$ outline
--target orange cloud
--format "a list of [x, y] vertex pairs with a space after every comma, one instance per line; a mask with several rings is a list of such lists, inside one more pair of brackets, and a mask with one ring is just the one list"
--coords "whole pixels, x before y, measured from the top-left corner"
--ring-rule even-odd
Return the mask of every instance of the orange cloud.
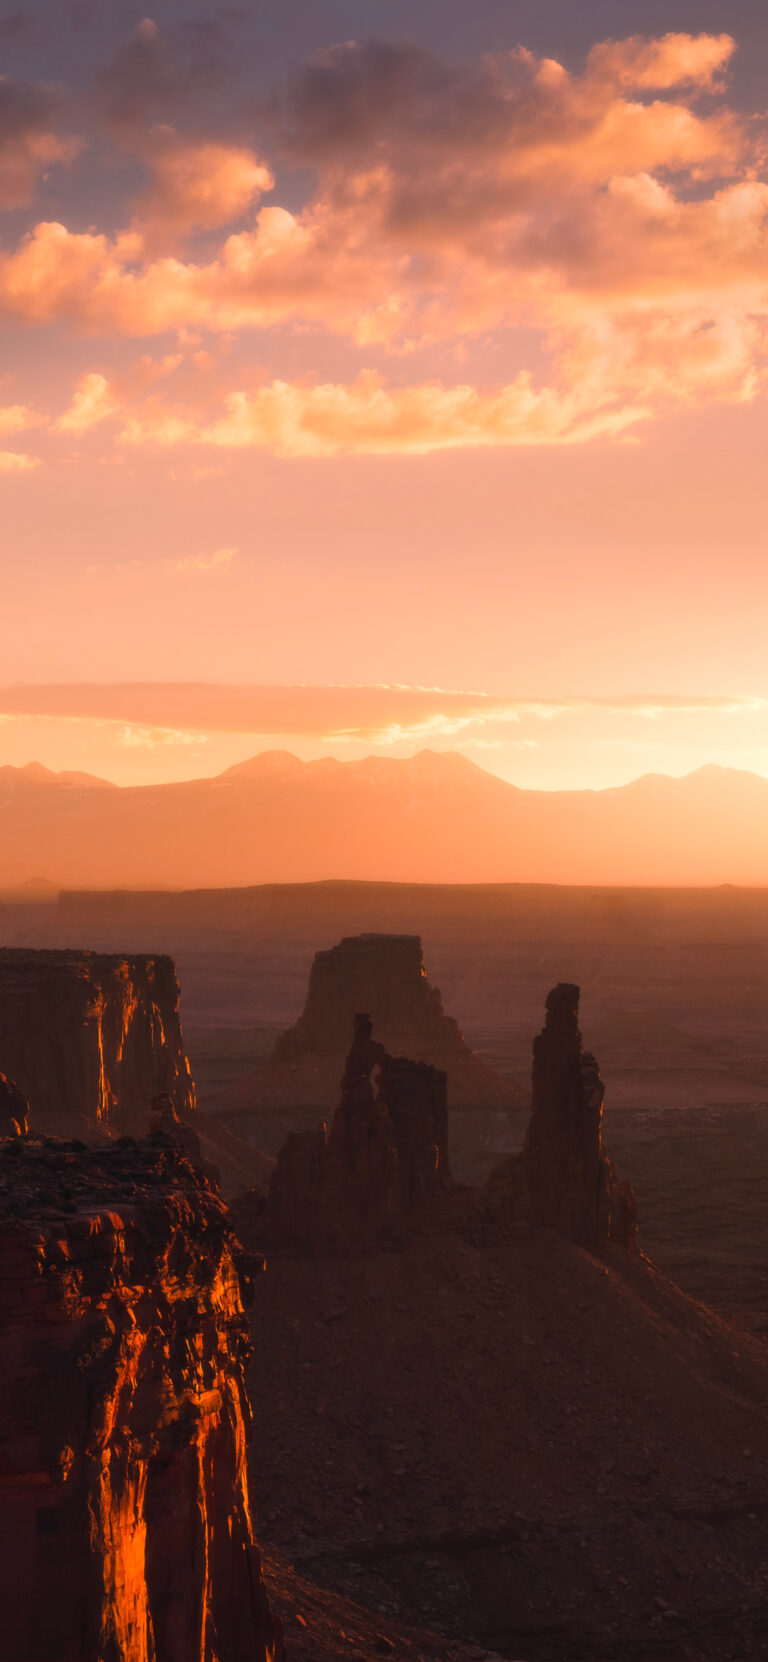
[[650, 89], [655, 90], [694, 86], [711, 89], [735, 52], [736, 44], [730, 35], [711, 36], [704, 34], [695, 37], [680, 33], [669, 33], [657, 40], [640, 36], [599, 44], [591, 50], [588, 60], [588, 73], [602, 76], [614, 84], [639, 90]]
[[0, 451], [0, 473], [19, 473], [30, 472], [39, 466], [39, 458], [22, 453]]
[[282, 380], [251, 395], [234, 388], [225, 418], [205, 419], [183, 407], [130, 409], [124, 436], [131, 442], [263, 445], [285, 455], [426, 450], [455, 445], [574, 441], [617, 432], [665, 407], [754, 396], [761, 383], [768, 312], [764, 276], [768, 251], [768, 193], [761, 126], [699, 92], [718, 93], [735, 44], [729, 35], [671, 35], [606, 42], [592, 49], [581, 76], [521, 49], [455, 68], [418, 48], [394, 43], [348, 44], [318, 55], [299, 77], [286, 107], [281, 140], [290, 157], [317, 168], [317, 188], [300, 212], [270, 204], [200, 261], [154, 253], [154, 226], [212, 228], [242, 214], [273, 177], [253, 151], [160, 135], [145, 224], [113, 237], [45, 222], [0, 259], [0, 309], [38, 323], [63, 318], [82, 331], [140, 336], [205, 329], [218, 332], [306, 322], [384, 350], [464, 338], [503, 326], [536, 330], [550, 355], [551, 368], [539, 386], [522, 374], [492, 392], [432, 384], [392, 390], [365, 374], [349, 385], [297, 388]]
[[151, 225], [154, 230], [185, 232], [196, 228], [213, 229], [241, 218], [261, 193], [272, 189], [274, 181], [271, 171], [250, 149], [217, 143], [190, 143], [171, 133], [156, 135], [152, 164], [153, 179], [151, 188], [137, 205], [137, 222]]
[[320, 457], [341, 454], [422, 454], [441, 449], [504, 445], [578, 443], [602, 434], [616, 435], [646, 413], [636, 406], [616, 406], [605, 394], [599, 404], [546, 388], [536, 392], [527, 373], [495, 393], [482, 394], [469, 385], [447, 387], [437, 383], [388, 389], [377, 374], [363, 372], [352, 385], [327, 384], [311, 387], [276, 381], [252, 394], [236, 391], [227, 398], [227, 415], [207, 425], [152, 405], [127, 417], [122, 436], [127, 443], [166, 446], [194, 443], [232, 449], [263, 448], [283, 457]]
[[93, 372], [84, 375], [78, 383], [70, 407], [57, 420], [55, 427], [58, 432], [81, 434], [113, 415], [119, 407], [119, 403], [106, 378], [102, 374]]
[[[264, 737], [304, 735], [331, 740], [344, 739], [386, 743], [454, 735], [470, 727], [493, 724], [516, 725], [528, 717], [547, 722], [576, 712], [600, 711], [652, 720], [664, 715], [711, 714], [749, 715], [765, 710], [765, 701], [759, 698], [717, 696], [627, 695], [592, 698], [531, 698], [403, 686], [233, 686], [205, 683], [124, 683], [0, 687], [0, 716], [45, 716], [127, 723], [125, 730], [142, 736], [135, 743], [171, 743], [161, 735], [189, 735], [197, 742], [205, 732], [232, 732]], [[161, 736], [145, 741], [146, 733]]]
[[41, 419], [32, 408], [25, 405], [0, 406], [0, 434], [5, 434], [17, 432], [39, 424]]

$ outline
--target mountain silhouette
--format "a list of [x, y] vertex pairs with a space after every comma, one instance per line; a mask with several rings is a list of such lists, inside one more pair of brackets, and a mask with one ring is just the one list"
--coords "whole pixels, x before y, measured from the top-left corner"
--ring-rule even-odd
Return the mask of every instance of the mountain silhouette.
[[121, 788], [84, 773], [53, 773], [38, 765], [0, 768], [0, 885], [5, 889], [34, 877], [68, 887], [221, 886], [343, 878], [424, 882], [536, 882], [608, 884], [768, 884], [768, 778], [719, 766], [705, 766], [680, 779], [652, 773], [620, 787], [603, 790], [540, 791], [519, 789], [456, 753], [425, 750], [409, 758], [371, 756], [347, 763], [331, 758], [303, 762], [287, 751], [266, 751], [216, 776], [178, 783]]

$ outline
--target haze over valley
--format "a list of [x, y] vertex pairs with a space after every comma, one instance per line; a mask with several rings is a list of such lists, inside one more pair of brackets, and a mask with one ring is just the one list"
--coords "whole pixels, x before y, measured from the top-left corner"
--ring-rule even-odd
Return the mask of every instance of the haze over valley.
[[444, 883], [517, 882], [650, 885], [768, 883], [768, 779], [746, 772], [709, 765], [681, 779], [652, 774], [627, 785], [595, 791], [521, 791], [456, 753], [424, 751], [406, 759], [375, 756], [346, 764], [330, 757], [305, 763], [287, 752], [265, 752], [214, 777], [172, 784], [122, 787], [74, 771], [55, 774], [36, 765], [0, 768], [3, 838], [0, 853], [0, 885], [8, 889], [35, 882], [63, 887], [217, 887], [268, 882], [302, 882], [334, 878]]

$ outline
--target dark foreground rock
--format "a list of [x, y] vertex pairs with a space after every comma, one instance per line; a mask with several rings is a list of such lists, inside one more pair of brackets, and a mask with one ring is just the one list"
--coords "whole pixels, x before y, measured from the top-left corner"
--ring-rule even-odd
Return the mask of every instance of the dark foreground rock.
[[244, 1458], [252, 1424], [244, 1378], [251, 1347], [244, 1307], [252, 1296], [251, 1274], [214, 1186], [191, 1164], [178, 1137], [156, 1133], [141, 1144], [96, 1149], [18, 1138], [0, 1143], [0, 1399], [0, 1657], [3, 1662], [270, 1662], [283, 1654], [263, 1586], [251, 1520]]

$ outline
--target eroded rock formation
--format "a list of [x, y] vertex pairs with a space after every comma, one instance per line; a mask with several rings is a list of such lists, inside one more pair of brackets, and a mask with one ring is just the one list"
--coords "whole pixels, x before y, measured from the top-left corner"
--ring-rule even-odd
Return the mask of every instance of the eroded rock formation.
[[152, 1099], [161, 1094], [167, 1095], [181, 1116], [195, 1108], [195, 1094], [183, 1045], [179, 1015], [179, 990], [173, 960], [164, 956], [123, 957], [85, 952], [0, 949], [0, 1070], [13, 1080], [29, 1102], [34, 1130], [57, 1135], [87, 1137], [95, 1131], [144, 1134], [149, 1126]]
[[594, 1055], [584, 1051], [578, 1023], [580, 990], [576, 985], [565, 983], [557, 985], [547, 997], [545, 1026], [533, 1045], [532, 1108], [523, 1157], [531, 1226], [553, 1228], [577, 1244], [595, 1250], [613, 1239], [631, 1248], [637, 1231], [633, 1191], [628, 1183], [617, 1181], [615, 1170], [602, 1145], [602, 1120], [604, 1087]]
[[380, 1041], [390, 1056], [401, 1055], [433, 1065], [447, 1073], [452, 1104], [493, 1105], [504, 1100], [503, 1089], [495, 1073], [470, 1050], [455, 1020], [445, 1014], [440, 991], [428, 983], [419, 936], [368, 933], [344, 939], [332, 949], [317, 953], [311, 968], [305, 1010], [294, 1025], [278, 1037], [269, 1066], [257, 1073], [239, 1093], [239, 1101], [257, 1106], [283, 1102], [289, 1105], [334, 1103], [349, 1044], [350, 1027], [356, 1011], [368, 1010]]
[[244, 1311], [254, 1264], [244, 1260], [214, 1186], [190, 1164], [178, 1139], [157, 1132], [138, 1145], [121, 1142], [99, 1149], [17, 1138], [0, 1143], [0, 1321], [2, 1353], [0, 1435], [0, 1659], [4, 1662], [270, 1662], [283, 1654], [264, 1592], [251, 1524], [245, 1462], [251, 1419], [244, 1378], [251, 1348]]
[[290, 1134], [279, 1155], [271, 1185], [265, 1223], [267, 1239], [290, 1248], [315, 1253], [403, 1241], [420, 1209], [436, 1198], [450, 1182], [446, 1074], [428, 1064], [390, 1056], [383, 1045], [373, 1038], [371, 1016], [357, 1013], [341, 1086], [341, 1097], [328, 1135], [324, 1124], [315, 1130]]

